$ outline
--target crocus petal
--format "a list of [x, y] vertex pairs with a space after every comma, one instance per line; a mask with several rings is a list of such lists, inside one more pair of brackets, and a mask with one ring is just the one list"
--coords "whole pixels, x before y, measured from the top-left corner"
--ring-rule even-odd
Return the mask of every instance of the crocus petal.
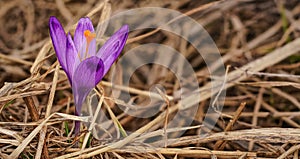
[[[87, 43], [86, 38], [84, 35], [84, 31], [88, 30], [93, 33], [94, 32], [94, 28], [92, 23], [90, 19], [87, 17], [83, 17], [85, 18], [81, 18], [78, 23], [74, 34], [74, 43], [80, 55], [81, 60], [82, 59], [86, 58], [85, 55], [86, 51], [86, 47]], [[88, 50], [89, 56], [93, 56], [94, 53], [95, 55], [96, 49], [96, 41], [94, 38], [90, 43]]]
[[124, 25], [108, 39], [108, 40], [100, 49], [97, 53], [96, 56], [100, 58], [104, 61], [105, 68], [104, 69], [104, 75], [106, 74], [113, 63], [118, 57], [122, 50], [126, 42], [128, 35], [129, 30], [128, 25]]
[[67, 71], [66, 56], [66, 35], [64, 30], [61, 24], [57, 18], [52, 16], [51, 16], [49, 20], [50, 36], [51, 37], [54, 48], [59, 62], [60, 62], [60, 64], [65, 71]]
[[74, 101], [76, 106], [76, 110], [75, 115], [80, 115], [82, 105], [85, 99], [88, 94], [100, 81], [103, 77], [104, 67], [103, 61], [99, 58], [95, 56], [88, 58], [81, 62], [76, 69], [73, 76], [73, 82], [72, 86], [74, 97]]
[[66, 49], [66, 57], [67, 71], [68, 69], [67, 73], [71, 86], [72, 84], [72, 80], [75, 69], [79, 64], [80, 62], [80, 58], [79, 60], [77, 50], [72, 39], [72, 37], [70, 33], [69, 32], [67, 36]]
[[88, 50], [88, 55], [91, 56], [96, 56], [96, 39], [95, 38], [90, 42]]

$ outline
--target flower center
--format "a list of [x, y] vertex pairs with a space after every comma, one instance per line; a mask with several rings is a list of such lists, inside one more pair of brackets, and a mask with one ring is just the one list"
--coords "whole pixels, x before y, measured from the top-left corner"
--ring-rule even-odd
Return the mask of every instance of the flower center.
[[87, 41], [86, 46], [86, 50], [84, 58], [85, 60], [88, 56], [88, 49], [91, 42], [96, 36], [96, 34], [91, 32], [90, 30], [85, 30], [84, 33], [85, 39], [86, 37], [86, 43]]

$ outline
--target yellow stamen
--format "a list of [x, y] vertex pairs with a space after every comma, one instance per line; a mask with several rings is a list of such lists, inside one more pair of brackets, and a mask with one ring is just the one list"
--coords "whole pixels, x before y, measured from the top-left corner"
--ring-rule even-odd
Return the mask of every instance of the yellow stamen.
[[91, 32], [90, 30], [86, 30], [84, 31], [84, 35], [86, 39], [87, 44], [86, 42], [86, 47], [85, 58], [87, 58], [88, 54], [88, 50], [90, 43], [96, 36], [96, 34]]

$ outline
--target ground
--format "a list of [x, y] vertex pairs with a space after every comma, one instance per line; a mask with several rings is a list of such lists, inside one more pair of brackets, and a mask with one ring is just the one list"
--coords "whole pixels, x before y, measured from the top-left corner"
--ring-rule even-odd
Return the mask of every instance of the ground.
[[[0, 158], [186, 158], [298, 158], [300, 146], [300, 93], [299, 89], [300, 43], [300, 4], [299, 0], [279, 1], [267, 0], [263, 1], [255, 0], [240, 1], [232, 0], [217, 1], [169, 0], [163, 1], [147, 0], [143, 1], [129, 0], [88, 0], [84, 1], [66, 0], [59, 1], [29, 0], [1, 0], [0, 8]], [[50, 38], [48, 21], [51, 15], [59, 19], [66, 31], [73, 35], [78, 20], [82, 17], [90, 17], [97, 32], [97, 43], [99, 48], [122, 25], [127, 24], [130, 30], [126, 45], [118, 59], [104, 78], [87, 97], [80, 117], [74, 115], [75, 108], [71, 86], [65, 73], [60, 66]], [[74, 120], [82, 121], [80, 135], [74, 136]]]

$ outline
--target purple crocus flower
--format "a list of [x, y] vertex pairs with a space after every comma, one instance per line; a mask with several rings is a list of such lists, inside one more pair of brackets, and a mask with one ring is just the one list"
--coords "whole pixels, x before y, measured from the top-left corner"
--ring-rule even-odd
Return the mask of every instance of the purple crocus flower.
[[[78, 23], [77, 27], [74, 34], [74, 41], [70, 33], [66, 34], [61, 24], [56, 17], [51, 16], [49, 20], [50, 34], [55, 51], [59, 62], [62, 68], [66, 73], [72, 87], [74, 98], [75, 108], [75, 115], [80, 116], [81, 112], [81, 108], [86, 97], [93, 88], [100, 82], [103, 77], [108, 71], [111, 66], [120, 54], [126, 42], [128, 35], [129, 30], [127, 25], [122, 26], [118, 31], [114, 33], [102, 47], [96, 52], [96, 41], [95, 39], [96, 35], [91, 20], [87, 17], [81, 18]], [[80, 122], [75, 121], [75, 134], [77, 135], [80, 130]]]

